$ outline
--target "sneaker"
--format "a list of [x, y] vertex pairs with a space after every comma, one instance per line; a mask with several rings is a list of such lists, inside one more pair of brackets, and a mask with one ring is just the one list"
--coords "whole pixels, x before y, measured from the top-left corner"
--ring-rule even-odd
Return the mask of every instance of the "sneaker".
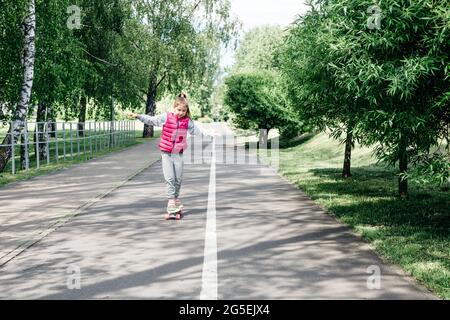
[[180, 199], [178, 198], [176, 198], [175, 201], [175, 205], [178, 207], [183, 208], [184, 206], [182, 204]]
[[170, 199], [168, 202], [167, 207], [167, 211], [170, 212], [174, 212], [178, 211], [178, 206], [177, 206], [175, 201], [174, 199]]

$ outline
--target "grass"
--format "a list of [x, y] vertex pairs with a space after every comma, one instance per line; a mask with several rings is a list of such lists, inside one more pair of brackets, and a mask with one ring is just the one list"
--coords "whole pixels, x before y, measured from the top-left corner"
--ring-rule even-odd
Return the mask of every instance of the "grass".
[[[58, 143], [58, 162], [56, 162], [56, 149], [55, 138], [51, 139], [51, 143], [49, 145], [50, 163], [47, 165], [47, 159], [40, 159], [40, 168], [37, 170], [37, 160], [34, 154], [34, 146], [31, 146], [30, 155], [30, 170], [22, 170], [13, 175], [10, 161], [4, 171], [0, 175], [0, 186], [19, 181], [30, 179], [37, 176], [44, 175], [49, 173], [67, 168], [76, 164], [82, 163], [98, 157], [113, 153], [148, 140], [139, 137], [143, 131], [135, 131], [134, 137], [129, 141], [118, 146], [112, 147], [108, 147], [109, 135], [102, 138], [97, 138], [97, 149], [95, 149], [95, 142], [93, 146], [92, 153], [88, 142], [89, 136], [84, 141], [81, 137], [79, 140], [80, 151], [78, 153], [78, 144], [77, 139], [72, 140], [73, 154], [71, 150], [70, 142], [66, 142], [66, 160], [63, 156], [64, 152], [64, 146], [62, 142]], [[16, 165], [16, 171], [20, 166], [20, 150], [18, 146], [15, 152], [17, 156], [15, 157]], [[160, 137], [160, 131], [155, 130], [155, 138]], [[63, 132], [58, 132], [58, 139], [62, 139]], [[83, 142], [87, 142], [86, 146]], [[99, 148], [101, 144], [103, 147]]]
[[344, 179], [341, 176], [344, 146], [322, 134], [304, 136], [291, 146], [280, 150], [279, 171], [284, 177], [306, 193], [314, 200], [342, 222], [352, 227], [354, 231], [371, 244], [375, 251], [385, 260], [400, 266], [409, 274], [432, 291], [442, 299], [450, 299], [450, 192], [429, 186], [409, 183], [409, 197], [403, 198], [397, 197], [397, 182], [396, 169], [378, 166], [371, 154], [371, 149], [357, 146], [352, 154], [352, 178]]

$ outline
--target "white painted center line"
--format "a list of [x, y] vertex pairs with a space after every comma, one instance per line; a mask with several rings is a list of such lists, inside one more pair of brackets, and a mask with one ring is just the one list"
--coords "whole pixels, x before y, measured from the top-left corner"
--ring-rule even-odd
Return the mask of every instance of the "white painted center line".
[[216, 198], [215, 200], [216, 192], [216, 163], [215, 142], [214, 138], [212, 146], [212, 152], [210, 176], [207, 210], [207, 216], [205, 236], [204, 255], [204, 261], [202, 275], [202, 287], [200, 295], [200, 300], [217, 300], [218, 293], [217, 274], [217, 247], [216, 224]]

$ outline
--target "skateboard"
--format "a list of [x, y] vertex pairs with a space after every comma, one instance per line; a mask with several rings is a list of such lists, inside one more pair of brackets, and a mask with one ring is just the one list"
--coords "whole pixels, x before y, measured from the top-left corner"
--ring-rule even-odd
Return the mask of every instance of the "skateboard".
[[183, 206], [176, 208], [172, 211], [173, 210], [167, 212], [165, 215], [165, 219], [168, 220], [179, 220], [183, 218]]

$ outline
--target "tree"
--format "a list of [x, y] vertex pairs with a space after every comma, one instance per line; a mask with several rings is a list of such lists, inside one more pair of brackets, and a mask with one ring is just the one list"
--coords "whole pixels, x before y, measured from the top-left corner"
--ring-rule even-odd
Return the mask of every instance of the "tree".
[[[20, 135], [27, 117], [29, 107], [34, 76], [35, 48], [35, 30], [36, 26], [35, 5], [35, 0], [29, 0], [26, 14], [22, 24], [23, 38], [23, 58], [22, 62], [23, 68], [23, 75], [19, 101], [16, 107], [13, 117], [13, 121], [8, 131], [8, 134], [2, 142], [3, 145], [14, 144]], [[8, 146], [0, 148], [0, 172], [2, 172], [12, 154], [12, 148]]]
[[275, 55], [278, 49], [283, 43], [284, 30], [279, 26], [265, 25], [264, 26], [256, 27], [246, 33], [240, 43], [235, 55], [235, 62], [228, 73], [235, 74], [241, 72], [256, 70], [267, 70], [274, 71], [278, 69], [277, 61]]
[[257, 130], [264, 133], [260, 138], [260, 144], [267, 145], [267, 140], [269, 131], [274, 128], [278, 128], [290, 121], [289, 113], [286, 107], [286, 103], [283, 98], [284, 96], [280, 90], [279, 79], [275, 73], [268, 71], [255, 71], [251, 73], [243, 73], [230, 76], [224, 81], [227, 87], [224, 101], [235, 115], [234, 121], [240, 128]]
[[24, 0], [16, 1], [0, 1], [0, 57], [2, 57], [0, 60], [0, 108], [2, 111], [0, 114], [0, 121], [11, 121], [18, 99], [18, 89], [22, 81], [23, 75], [22, 63], [21, 63], [23, 52], [23, 35], [21, 26], [23, 23], [27, 10], [28, 1]]
[[123, 36], [126, 20], [130, 18], [132, 9], [130, 1], [122, 0], [82, 0], [83, 13], [82, 18], [82, 27], [74, 32], [76, 36], [83, 45], [84, 59], [87, 63], [83, 67], [84, 80], [80, 90], [80, 100], [78, 111], [78, 132], [83, 136], [87, 108], [89, 103], [94, 103], [99, 110], [99, 113], [104, 114], [107, 118], [111, 113], [111, 98], [116, 95], [120, 96], [121, 100], [130, 96], [121, 93], [131, 88], [126, 80], [121, 77], [128, 72], [123, 70], [124, 64], [120, 59], [120, 55], [117, 53]]
[[[272, 114], [274, 118], [274, 122], [279, 130], [282, 137], [288, 139], [296, 135], [302, 130], [300, 122], [296, 120], [296, 115], [286, 98], [285, 89], [284, 85], [280, 79], [279, 69], [280, 65], [279, 60], [280, 49], [283, 43], [284, 30], [278, 26], [268, 26], [256, 27], [245, 34], [236, 52], [235, 59], [235, 63], [229, 71], [232, 77], [236, 75], [256, 76], [255, 80], [265, 78], [265, 80], [260, 82], [254, 89], [261, 92], [263, 90], [259, 85], [266, 84], [270, 86], [263, 91], [270, 92], [276, 93], [278, 97], [270, 97], [277, 106], [271, 106], [268, 104], [262, 104], [258, 107], [267, 106], [267, 114]], [[239, 112], [237, 117], [238, 121], [241, 126], [247, 127], [241, 119], [244, 114], [237, 109], [230, 108]], [[274, 110], [278, 110], [284, 114], [273, 114]], [[259, 137], [264, 141], [268, 137]], [[274, 126], [264, 128], [270, 130]], [[229, 84], [236, 84], [233, 80]], [[278, 88], [272, 88], [275, 84]], [[283, 118], [285, 121], [278, 121]], [[269, 120], [265, 122], [269, 125]]]
[[[352, 1], [346, 0], [326, 1], [310, 1], [312, 9], [308, 15], [297, 23], [294, 32], [300, 31], [300, 37], [291, 37], [289, 41], [301, 43], [289, 52], [292, 62], [288, 62], [285, 70], [291, 80], [289, 87], [297, 93], [303, 103], [302, 115], [318, 121], [324, 120], [327, 125], [338, 122], [348, 125], [347, 119], [351, 120], [351, 132], [363, 145], [375, 145], [376, 157], [390, 164], [399, 163], [399, 192], [401, 196], [407, 195], [408, 161], [427, 153], [443, 139], [448, 139], [449, 107], [449, 44], [448, 11], [449, 1], [400, 1], [388, 0], [375, 7], [371, 1], [362, 0]], [[337, 97], [333, 104], [333, 94]], [[331, 111], [335, 116], [329, 117]]]
[[205, 33], [204, 40], [205, 55], [203, 58], [204, 61], [203, 70], [200, 70], [200, 75], [192, 85], [193, 97], [200, 105], [200, 116], [203, 117], [212, 110], [211, 100], [214, 90], [214, 88], [220, 74], [220, 69], [219, 65], [220, 59], [220, 42], [215, 39], [214, 37], [210, 38]]
[[[324, 23], [330, 25], [335, 31], [328, 48], [336, 58], [332, 68], [337, 86], [346, 90], [365, 102], [361, 107], [363, 115], [357, 123], [355, 129], [364, 144], [369, 145], [376, 144], [376, 154], [379, 159], [392, 163], [399, 163], [399, 195], [407, 196], [407, 174], [409, 161], [421, 154], [425, 154], [442, 139], [448, 139], [449, 108], [450, 66], [450, 32], [448, 16], [449, 1], [385, 1], [375, 8], [370, 1], [359, 0], [355, 1], [340, 0], [331, 2], [321, 1], [321, 10], [327, 17]], [[376, 10], [366, 15], [360, 15], [371, 8]], [[372, 16], [381, 13], [377, 20], [371, 21]]]
[[228, 121], [230, 114], [229, 108], [225, 105], [224, 101], [226, 86], [223, 79], [220, 79], [217, 84], [214, 88], [211, 98], [212, 109], [211, 110], [211, 115], [214, 121]]
[[[126, 60], [138, 66], [135, 70], [140, 74], [136, 78], [136, 86], [145, 97], [145, 114], [154, 115], [157, 99], [167, 92], [179, 91], [196, 83], [196, 79], [203, 76], [207, 57], [204, 37], [205, 33], [207, 38], [216, 37], [220, 43], [227, 43], [234, 31], [235, 23], [229, 17], [230, 6], [228, 1], [224, 0], [195, 1], [181, 0], [155, 0], [151, 1], [134, 1], [135, 19], [128, 22], [128, 30], [130, 45], [127, 54], [130, 58]], [[153, 127], [145, 124], [143, 134], [144, 138], [153, 136]]]
[[311, 9], [304, 17], [299, 17], [289, 30], [279, 56], [281, 73], [287, 88], [287, 96], [297, 113], [298, 119], [309, 126], [321, 130], [331, 129], [330, 135], [336, 139], [340, 138], [345, 131], [346, 135], [343, 141], [345, 145], [342, 177], [351, 177], [351, 152], [354, 145], [354, 128], [359, 115], [361, 100], [349, 91], [338, 86], [331, 67], [337, 58], [330, 49], [330, 44], [334, 44], [334, 39], [337, 31], [326, 21], [329, 17], [326, 12], [318, 11], [311, 3]]
[[[36, 6], [36, 16], [40, 22], [37, 26], [36, 33], [36, 45], [38, 49], [36, 54], [35, 77], [33, 88], [33, 101], [37, 106], [36, 129], [41, 133], [33, 135], [34, 139], [39, 138], [39, 146], [35, 145], [41, 158], [45, 158], [47, 152], [46, 135], [44, 131], [44, 122], [54, 122], [58, 113], [63, 113], [63, 109], [67, 108], [67, 98], [72, 95], [77, 96], [86, 76], [83, 72], [88, 62], [84, 58], [84, 45], [74, 36], [74, 31], [67, 27], [68, 14], [67, 10], [73, 2], [69, 0], [38, 0]], [[56, 129], [52, 125], [49, 129]]]

